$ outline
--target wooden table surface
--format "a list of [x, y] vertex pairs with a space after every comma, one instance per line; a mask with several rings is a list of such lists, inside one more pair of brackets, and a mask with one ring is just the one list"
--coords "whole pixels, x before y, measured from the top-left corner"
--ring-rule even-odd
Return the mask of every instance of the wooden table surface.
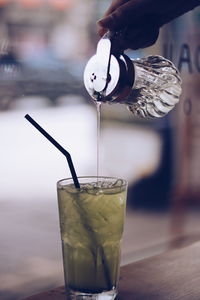
[[[196, 300], [200, 300], [200, 242], [199, 242], [184, 248], [169, 251], [160, 255], [145, 259], [122, 267], [120, 272], [119, 293], [118, 297], [115, 299], [122, 300]], [[64, 288], [60, 286], [59, 288], [29, 297], [23, 300], [66, 300]]]

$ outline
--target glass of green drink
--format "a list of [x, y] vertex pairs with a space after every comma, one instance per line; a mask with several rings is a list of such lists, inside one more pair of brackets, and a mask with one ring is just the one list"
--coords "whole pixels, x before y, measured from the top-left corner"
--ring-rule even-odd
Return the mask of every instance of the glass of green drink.
[[126, 204], [127, 182], [121, 179], [108, 177], [79, 177], [80, 189], [75, 188], [72, 179], [65, 179], [61, 180], [57, 183], [59, 211], [61, 234], [63, 253], [63, 259], [66, 291], [69, 299], [82, 299], [99, 300], [103, 299], [110, 300], [115, 298], [117, 293], [117, 283], [119, 275], [120, 257], [120, 249], [123, 230]]

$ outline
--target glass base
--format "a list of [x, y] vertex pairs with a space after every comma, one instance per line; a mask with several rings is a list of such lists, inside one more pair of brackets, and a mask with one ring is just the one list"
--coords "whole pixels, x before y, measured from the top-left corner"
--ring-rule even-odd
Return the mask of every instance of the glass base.
[[117, 294], [117, 291], [114, 289], [111, 290], [106, 292], [91, 294], [93, 293], [84, 293], [76, 291], [70, 290], [69, 289], [68, 294], [67, 292], [68, 298], [66, 299], [73, 300], [114, 300]]

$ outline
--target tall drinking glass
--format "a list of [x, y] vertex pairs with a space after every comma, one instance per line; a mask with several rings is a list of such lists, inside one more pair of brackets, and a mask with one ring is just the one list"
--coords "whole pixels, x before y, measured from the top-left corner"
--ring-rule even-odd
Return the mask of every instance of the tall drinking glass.
[[75, 188], [72, 179], [66, 179], [60, 180], [57, 184], [59, 212], [62, 244], [66, 291], [69, 299], [82, 299], [99, 300], [104, 299], [109, 300], [114, 299], [117, 293], [117, 283], [119, 275], [120, 257], [120, 249], [123, 230], [126, 204], [127, 182], [122, 179], [107, 177], [79, 177], [80, 189]]

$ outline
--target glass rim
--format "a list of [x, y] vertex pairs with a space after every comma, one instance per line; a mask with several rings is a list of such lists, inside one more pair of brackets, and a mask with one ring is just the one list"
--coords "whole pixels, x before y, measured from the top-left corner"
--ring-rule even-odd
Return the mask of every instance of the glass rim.
[[[128, 181], [119, 177], [107, 176], [98, 176], [92, 175], [94, 176], [79, 176], [76, 178], [81, 179], [110, 179], [114, 180], [118, 181], [116, 180], [121, 180], [123, 182], [121, 186], [119, 187], [124, 187], [128, 186]], [[73, 178], [71, 177], [66, 177], [68, 178], [64, 178], [57, 181], [57, 188], [62, 187], [63, 187], [62, 183], [65, 181], [70, 181], [70, 179], [73, 183]], [[108, 187], [105, 189], [113, 189], [113, 187]], [[65, 185], [69, 185], [67, 184], [69, 183], [65, 184]]]

